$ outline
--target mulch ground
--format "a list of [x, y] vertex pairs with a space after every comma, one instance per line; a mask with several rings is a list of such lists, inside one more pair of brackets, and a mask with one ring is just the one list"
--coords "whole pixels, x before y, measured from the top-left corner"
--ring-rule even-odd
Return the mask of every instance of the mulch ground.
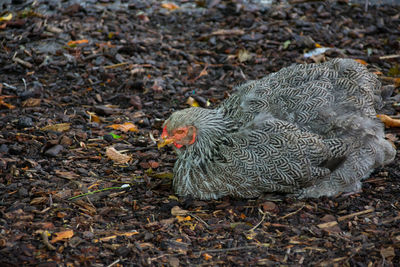
[[[268, 9], [251, 2], [214, 0], [210, 1], [181, 1], [167, 4], [160, 1], [130, 1], [117, 6], [113, 1], [101, 1], [97, 4], [71, 4], [67, 1], [5, 1], [0, 16], [0, 266], [113, 266], [248, 265], [367, 266], [395, 266], [400, 263], [400, 177], [399, 158], [392, 164], [376, 170], [364, 183], [362, 192], [328, 198], [298, 200], [282, 195], [269, 194], [259, 199], [245, 200], [229, 198], [213, 201], [201, 201], [176, 197], [171, 188], [171, 178], [175, 155], [170, 148], [157, 149], [155, 141], [160, 135], [162, 123], [173, 111], [195, 105], [214, 107], [229, 95], [236, 84], [251, 79], [257, 79], [294, 63], [318, 62], [337, 57], [357, 58], [378, 74], [384, 84], [395, 87], [400, 85], [400, 7], [387, 5], [368, 7], [341, 1], [320, 2], [296, 1], [275, 4]], [[396, 116], [399, 110], [399, 89], [395, 88], [385, 110], [386, 114]], [[387, 138], [399, 147], [399, 128], [387, 128]], [[303, 54], [319, 47], [330, 47], [328, 51], [305, 58]]]

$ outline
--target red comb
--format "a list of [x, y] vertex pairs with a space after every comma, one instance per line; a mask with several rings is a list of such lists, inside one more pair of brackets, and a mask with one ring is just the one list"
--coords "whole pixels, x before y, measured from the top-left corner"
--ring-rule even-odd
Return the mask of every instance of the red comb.
[[162, 138], [164, 139], [168, 137], [168, 133], [166, 128], [167, 126], [166, 124], [163, 129], [163, 131], [161, 137]]

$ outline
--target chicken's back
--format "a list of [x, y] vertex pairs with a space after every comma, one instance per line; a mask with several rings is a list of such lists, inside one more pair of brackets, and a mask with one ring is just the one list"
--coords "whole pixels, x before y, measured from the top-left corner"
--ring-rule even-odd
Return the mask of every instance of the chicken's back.
[[[374, 167], [391, 162], [395, 155], [395, 150], [391, 144], [384, 139], [383, 125], [376, 117], [376, 108], [381, 105], [380, 89], [381, 85], [375, 74], [369, 72], [366, 67], [351, 59], [336, 59], [320, 64], [314, 64], [294, 65], [269, 75], [262, 79], [248, 82], [236, 88], [236, 92], [219, 107], [227, 118], [244, 128], [258, 118], [271, 116], [277, 119], [293, 123], [303, 130], [318, 135], [323, 139], [339, 138], [350, 145], [349, 153], [344, 161], [332, 173], [329, 179], [304, 190], [303, 195], [317, 197], [321, 195], [330, 195], [336, 192], [358, 190], [360, 186], [360, 180], [368, 176]], [[263, 114], [268, 114], [268, 116], [259, 116]]]

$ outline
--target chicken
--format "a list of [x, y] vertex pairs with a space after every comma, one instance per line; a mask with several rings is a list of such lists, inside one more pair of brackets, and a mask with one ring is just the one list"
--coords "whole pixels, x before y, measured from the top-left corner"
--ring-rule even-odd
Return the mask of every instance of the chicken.
[[175, 112], [165, 121], [159, 147], [173, 143], [177, 154], [177, 160], [174, 167], [173, 189], [180, 196], [190, 196], [204, 200], [230, 196], [242, 198], [255, 198], [266, 192], [290, 193], [299, 198], [310, 197], [331, 196], [341, 192], [352, 192], [361, 190], [361, 180], [369, 176], [374, 168], [390, 163], [394, 158], [396, 151], [390, 142], [384, 139], [384, 126], [376, 117], [376, 110], [381, 104], [380, 90], [381, 85], [376, 76], [368, 71], [364, 66], [351, 59], [335, 59], [321, 64], [293, 65], [271, 74], [262, 79], [248, 82], [236, 88], [236, 92], [214, 110], [194, 107]]

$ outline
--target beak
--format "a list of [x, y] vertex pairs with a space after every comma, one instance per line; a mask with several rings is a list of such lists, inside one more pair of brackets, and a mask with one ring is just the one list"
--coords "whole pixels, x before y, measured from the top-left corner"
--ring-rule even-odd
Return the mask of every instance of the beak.
[[171, 138], [162, 138], [158, 143], [157, 145], [158, 149], [159, 149], [174, 142], [175, 141]]

